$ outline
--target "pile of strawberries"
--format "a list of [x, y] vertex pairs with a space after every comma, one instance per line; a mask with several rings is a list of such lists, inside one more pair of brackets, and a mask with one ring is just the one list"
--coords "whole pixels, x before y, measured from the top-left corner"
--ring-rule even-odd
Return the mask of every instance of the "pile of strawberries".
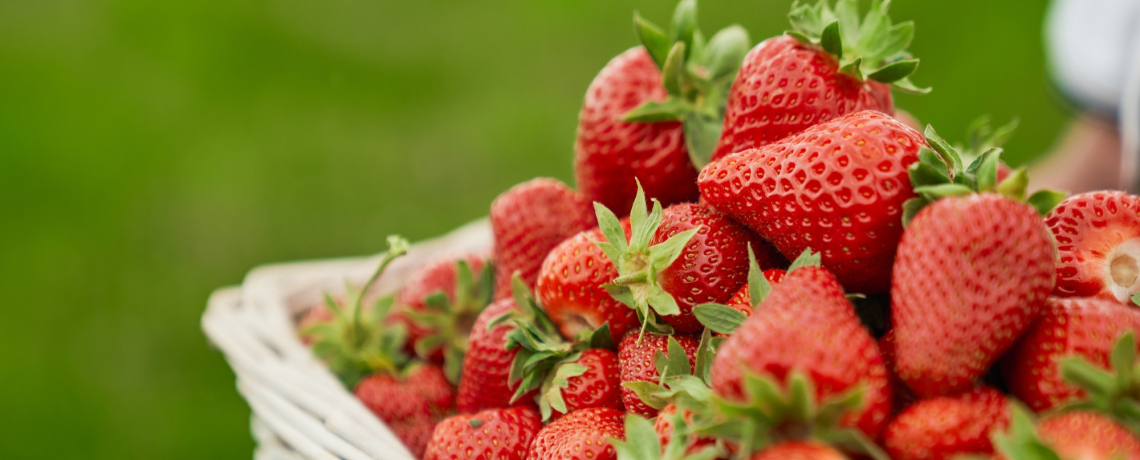
[[668, 31], [636, 16], [640, 45], [612, 59], [590, 85], [580, 114], [575, 153], [576, 191], [553, 179], [532, 179], [505, 192], [490, 205], [494, 257], [457, 256], [423, 266], [394, 296], [370, 299], [369, 286], [408, 245], [396, 237], [374, 277], [364, 286], [310, 310], [299, 326], [303, 340], [416, 455], [432, 460], [843, 459], [1140, 459], [1140, 366], [1136, 366], [1140, 314], [1132, 299], [1140, 290], [1140, 197], [1110, 190], [1071, 196], [1047, 190], [1027, 195], [1028, 176], [1001, 163], [1000, 146], [1012, 129], [977, 124], [961, 146], [895, 117], [890, 88], [923, 93], [906, 78], [919, 64], [905, 52], [914, 32], [912, 23], [891, 23], [884, 0], [861, 13], [855, 0], [792, 6], [792, 31], [756, 44], [736, 25], [706, 38], [697, 30], [694, 0], [681, 0]]

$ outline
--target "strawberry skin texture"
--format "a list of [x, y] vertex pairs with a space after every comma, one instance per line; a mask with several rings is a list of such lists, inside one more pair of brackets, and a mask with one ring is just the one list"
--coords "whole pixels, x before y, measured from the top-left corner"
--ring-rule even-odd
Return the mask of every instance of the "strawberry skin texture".
[[[588, 367], [584, 374], [566, 379], [568, 387], [562, 390], [562, 396], [569, 412], [587, 408], [602, 407], [625, 411], [622, 396], [621, 377], [618, 355], [612, 351], [604, 349], [588, 349], [583, 351], [581, 357], [574, 363]], [[556, 419], [564, 415], [557, 410], [553, 410], [551, 418]]]
[[911, 222], [899, 245], [891, 294], [893, 333], [897, 344], [895, 368], [901, 380], [919, 396], [925, 397], [962, 391], [972, 386], [1002, 354], [1006, 352], [1038, 316], [1053, 286], [1053, 247], [1050, 235], [1042, 220], [1032, 207], [994, 194], [981, 194], [967, 197], [940, 200], [922, 209]]
[[628, 123], [620, 120], [626, 113], [648, 100], [664, 101], [667, 97], [660, 72], [644, 48], [636, 46], [611, 60], [589, 86], [580, 115], [575, 147], [574, 169], [577, 186], [590, 202], [599, 202], [620, 215], [629, 212], [637, 191], [635, 179], [639, 180], [648, 198], [656, 198], [665, 205], [698, 200], [698, 193], [695, 183], [697, 172], [689, 156], [680, 122]]
[[703, 327], [692, 313], [692, 307], [704, 303], [725, 303], [746, 282], [748, 270], [748, 248], [749, 242], [755, 249], [758, 264], [763, 268], [773, 265], [764, 248], [769, 245], [754, 234], [747, 228], [708, 206], [696, 204], [682, 204], [668, 207], [663, 211], [661, 223], [650, 244], [662, 243], [679, 233], [698, 227], [698, 232], [690, 239], [680, 256], [659, 274], [659, 283], [663, 289], [675, 297], [681, 314], [661, 317], [678, 332], [693, 333], [701, 331]]
[[[458, 410], [465, 413], [475, 413], [485, 409], [509, 407], [515, 390], [508, 384], [509, 371], [518, 349], [506, 350], [506, 335], [514, 328], [507, 324], [501, 324], [488, 331], [487, 324], [498, 316], [518, 308], [513, 299], [507, 298], [492, 303], [479, 315], [472, 329], [460, 379], [456, 403]], [[524, 404], [533, 400], [533, 395], [524, 395], [515, 403]]]
[[1076, 195], [1064, 200], [1046, 216], [1046, 222], [1057, 241], [1058, 259], [1056, 270], [1057, 282], [1053, 295], [1068, 297], [1099, 297], [1116, 301], [1131, 306], [1130, 296], [1140, 291], [1140, 223], [1140, 197], [1116, 191], [1100, 191]]
[[790, 372], [797, 371], [809, 377], [814, 383], [816, 402], [838, 395], [860, 384], [864, 385], [863, 409], [847, 414], [841, 422], [843, 426], [858, 428], [871, 439], [877, 439], [891, 411], [892, 397], [886, 367], [873, 338], [862, 325], [835, 278], [821, 267], [803, 267], [789, 273], [772, 291], [760, 306], [719, 348], [711, 368], [712, 388], [720, 397], [741, 402], [746, 398], [743, 383], [744, 371], [768, 375], [784, 384]]
[[1056, 359], [1067, 356], [1076, 355], [1104, 369], [1109, 369], [1111, 351], [1120, 337], [1130, 331], [1140, 336], [1140, 310], [1121, 305], [1112, 300], [1085, 298], [1052, 298], [1048, 300], [1040, 318], [1031, 327], [1003, 360], [1002, 370], [1010, 392], [1036, 412], [1054, 409], [1083, 396], [1084, 392], [1063, 379]]
[[[668, 341], [670, 337], [675, 338], [684, 350], [690, 366], [695, 366], [696, 351], [699, 346], [699, 338], [692, 336], [677, 334], [672, 336], [647, 332], [639, 338], [639, 331], [635, 330], [628, 333], [619, 344], [619, 351], [620, 373], [622, 383], [635, 382], [659, 382], [660, 376], [655, 365], [654, 358], [658, 350], [668, 356]], [[628, 412], [648, 417], [654, 417], [658, 411], [642, 402], [638, 396], [631, 390], [622, 386], [622, 399]]]
[[[726, 302], [726, 305], [739, 311], [747, 316], [751, 316], [752, 312], [754, 311], [749, 290], [750, 286], [746, 283]], [[770, 285], [774, 287], [781, 281], [786, 274], [786, 271], [782, 269], [768, 269], [761, 272]]]
[[[488, 409], [473, 415], [463, 414], [450, 417], [441, 421], [435, 428], [423, 459], [428, 460], [524, 460], [536, 435], [542, 428], [541, 416], [534, 408], [522, 406], [504, 409]], [[470, 421], [483, 422], [477, 427], [473, 427]]]
[[1038, 422], [1037, 429], [1039, 438], [1052, 447], [1059, 457], [1065, 459], [1098, 460], [1140, 460], [1140, 441], [1126, 429], [1106, 416], [1093, 412], [1080, 411], [1064, 413], [1044, 418]]
[[1002, 393], [991, 387], [979, 387], [965, 393], [953, 396], [941, 396], [917, 402], [898, 414], [887, 426], [884, 436], [884, 446], [893, 460], [949, 460], [960, 454], [991, 454], [995, 451], [989, 436], [992, 430], [1005, 430], [1009, 423], [1009, 402]]
[[549, 252], [564, 240], [580, 232], [597, 226], [592, 205], [585, 197], [555, 179], [537, 178], [512, 187], [495, 199], [490, 208], [489, 218], [494, 236], [495, 288], [495, 300], [511, 296], [511, 276], [517, 272], [528, 288], [533, 289], [542, 263]]
[[702, 195], [715, 207], [750, 227], [775, 246], [787, 259], [793, 259], [809, 248], [821, 253], [823, 266], [833, 273], [850, 292], [873, 293], [889, 289], [891, 268], [902, 227], [903, 202], [915, 196], [907, 171], [908, 166], [917, 160], [917, 152], [926, 143], [919, 133], [880, 112], [862, 111], [823, 123], [778, 143], [737, 153], [712, 162], [702, 170], [699, 180]]
[[418, 368], [404, 380], [386, 374], [373, 374], [360, 381], [354, 389], [354, 395], [374, 414], [388, 425], [402, 442], [417, 456], [422, 455], [438, 418], [452, 410], [454, 401], [454, 391], [446, 379], [442, 370], [438, 366], [425, 365]]
[[[585, 329], [593, 330], [607, 323], [616, 343], [627, 331], [640, 327], [636, 312], [613, 298], [603, 286], [610, 283], [619, 275], [613, 263], [594, 242], [606, 240], [601, 231], [597, 228], [578, 234], [561, 243], [548, 255], [541, 268], [535, 289], [535, 297], [558, 327], [564, 337], [572, 339]], [[622, 224], [628, 238], [630, 232], [628, 220], [623, 220]]]
[[625, 440], [624, 421], [625, 413], [609, 408], [590, 408], [572, 412], [549, 424], [538, 433], [527, 456], [527, 460], [615, 460], [617, 456], [614, 447], [608, 442], [609, 438]]
[[889, 86], [878, 82], [860, 81], [839, 72], [838, 64], [832, 56], [816, 46], [802, 44], [790, 36], [781, 36], [766, 40], [753, 48], [745, 58], [729, 93], [722, 135], [711, 159], [715, 160], [736, 152], [768, 145], [820, 123], [862, 110], [875, 110], [887, 113], [894, 113]]
[[[467, 256], [438, 259], [423, 265], [410, 275], [396, 295], [396, 308], [422, 312], [428, 310], [425, 300], [428, 296], [441, 291], [450, 299], [454, 300], [456, 283], [457, 261], [462, 260], [468, 264], [474, 274], [478, 274], [486, 262], [483, 257], [474, 255]], [[409, 320], [398, 309], [394, 314], [394, 319], [406, 323], [408, 330], [407, 350], [413, 350], [417, 341], [432, 333], [414, 322]], [[443, 359], [442, 347], [432, 354], [431, 358], [433, 362], [442, 363]]]
[[848, 457], [832, 447], [815, 442], [805, 441], [790, 441], [771, 446], [752, 455], [749, 460], [848, 460]]

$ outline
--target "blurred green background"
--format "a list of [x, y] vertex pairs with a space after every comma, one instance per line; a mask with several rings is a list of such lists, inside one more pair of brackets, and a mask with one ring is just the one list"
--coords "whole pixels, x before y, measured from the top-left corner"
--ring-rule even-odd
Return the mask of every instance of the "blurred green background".
[[[513, 184], [541, 174], [571, 181], [571, 154], [578, 107], [587, 84], [608, 59], [634, 44], [630, 14], [636, 9], [661, 24], [668, 20], [674, 1], [581, 0], [573, 1], [207, 0], [0, 0], [0, 290], [5, 300], [0, 368], [0, 458], [170, 459], [250, 458], [249, 409], [233, 390], [233, 374], [200, 333], [198, 321], [208, 294], [216, 287], [238, 283], [249, 268], [267, 262], [361, 254], [382, 250], [385, 235], [396, 232], [421, 240], [483, 215], [494, 196]], [[914, 81], [936, 88], [930, 96], [898, 96], [898, 103], [954, 140], [976, 114], [992, 113], [999, 122], [1018, 114], [1023, 126], [1008, 146], [1016, 163], [1048, 149], [1069, 116], [1052, 94], [1044, 69], [1041, 33], [1045, 1], [895, 1], [892, 16], [918, 22], [914, 53], [924, 59]], [[784, 31], [787, 0], [704, 1], [700, 14], [706, 32], [739, 21], [759, 40]]]

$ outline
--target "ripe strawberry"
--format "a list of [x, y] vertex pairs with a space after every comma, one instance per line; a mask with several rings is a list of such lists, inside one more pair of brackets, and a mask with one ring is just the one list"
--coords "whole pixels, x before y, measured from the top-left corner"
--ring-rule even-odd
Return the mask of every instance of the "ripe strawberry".
[[527, 456], [527, 460], [558, 460], [571, 459], [616, 460], [616, 452], [609, 439], [624, 440], [624, 413], [610, 408], [590, 408], [571, 412], [543, 428], [537, 435]]
[[[753, 303], [750, 293], [750, 284], [746, 283], [726, 302], [726, 305], [740, 312], [749, 317], [758, 303]], [[768, 281], [769, 286], [773, 287], [779, 283], [786, 275], [786, 271], [782, 269], [768, 269], [761, 272], [762, 276]]]
[[[695, 184], [697, 171], [692, 157], [701, 164], [707, 160], [720, 134], [726, 91], [750, 42], [746, 32], [737, 25], [723, 30], [704, 43], [696, 29], [696, 1], [684, 0], [678, 5], [668, 37], [657, 27], [639, 17], [634, 20], [642, 46], [626, 51], [609, 62], [590, 84], [580, 113], [575, 149], [575, 177], [579, 188], [590, 201], [600, 202], [611, 209], [628, 210], [632, 204], [638, 179], [649, 195], [667, 204], [696, 201], [698, 194]], [[662, 74], [661, 68], [669, 69], [670, 73]]]
[[497, 197], [491, 206], [489, 218], [494, 236], [495, 300], [511, 297], [511, 276], [517, 272], [529, 289], [533, 289], [543, 260], [552, 249], [567, 238], [596, 226], [592, 205], [583, 196], [555, 179], [537, 178], [515, 186]]
[[712, 158], [716, 160], [736, 152], [766, 146], [817, 124], [863, 110], [893, 113], [890, 90], [890, 83], [909, 91], [923, 91], [911, 85], [906, 77], [915, 70], [919, 61], [908, 58], [904, 51], [913, 37], [913, 25], [909, 23], [892, 25], [887, 15], [888, 2], [875, 2], [865, 18], [857, 17], [855, 1], [841, 0], [834, 10], [825, 2], [794, 6], [789, 16], [795, 31], [763, 42], [752, 49], [744, 59], [730, 91], [722, 135]]
[[961, 394], [936, 397], [917, 402], [900, 413], [888, 424], [884, 434], [883, 445], [893, 460], [949, 460], [961, 454], [993, 454], [993, 446], [989, 437], [992, 430], [1004, 430], [1009, 422], [1009, 401], [996, 389], [989, 387], [978, 387]]
[[[636, 312], [615, 300], [603, 286], [610, 283], [618, 274], [614, 265], [598, 246], [596, 241], [605, 241], [601, 229], [594, 229], [576, 235], [564, 241], [551, 251], [543, 263], [535, 288], [535, 297], [566, 338], [575, 338], [583, 331], [596, 329], [607, 323], [616, 342], [628, 331], [639, 327]], [[628, 236], [628, 221], [623, 221], [622, 225]]]
[[[712, 389], [731, 406], [771, 408], [767, 420], [754, 422], [755, 428], [766, 431], [780, 430], [769, 434], [779, 439], [782, 433], [795, 431], [792, 426], [808, 424], [808, 432], [825, 432], [835, 427], [810, 427], [834, 422], [836, 408], [845, 408], [849, 411], [839, 420], [840, 426], [857, 428], [870, 439], [877, 439], [891, 410], [891, 392], [886, 368], [874, 340], [862, 325], [835, 278], [823, 268], [806, 266], [791, 270], [779, 284], [767, 295], [762, 304], [719, 348], [712, 366]], [[788, 394], [808, 394], [813, 398], [793, 398], [792, 402], [774, 400], [770, 394], [751, 394], [757, 384], [784, 388]], [[745, 439], [754, 439], [759, 433], [740, 433]], [[818, 410], [832, 415], [818, 419]], [[861, 387], [861, 398], [851, 393]], [[839, 405], [825, 411], [820, 407]], [[810, 404], [801, 408], [796, 404]]]
[[848, 460], [847, 456], [835, 449], [827, 445], [816, 442], [790, 441], [771, 446], [751, 456], [749, 460]]
[[907, 407], [919, 399], [901, 380], [898, 376], [895, 366], [896, 358], [895, 359], [897, 345], [895, 342], [893, 330], [883, 335], [877, 342], [889, 375], [894, 398], [894, 412], [900, 412]]
[[373, 374], [363, 379], [354, 389], [355, 396], [371, 411], [388, 425], [408, 448], [418, 456], [422, 456], [432, 430], [438, 419], [446, 415], [454, 409], [454, 391], [440, 367], [429, 365], [411, 367], [405, 375]]
[[628, 412], [648, 417], [654, 416], [658, 411], [644, 402], [627, 384], [631, 382], [649, 382], [656, 383], [660, 380], [661, 374], [657, 366], [656, 356], [658, 352], [670, 357], [670, 341], [675, 342], [683, 352], [691, 367], [696, 365], [696, 353], [700, 343], [699, 338], [683, 335], [667, 335], [648, 332], [641, 335], [634, 331], [627, 334], [619, 344], [619, 355], [622, 399]]
[[[490, 322], [504, 314], [518, 309], [514, 299], [508, 298], [494, 302], [483, 311], [475, 322], [470, 335], [468, 349], [464, 359], [462, 374], [458, 384], [457, 407], [461, 413], [474, 413], [489, 409], [509, 407], [515, 391], [509, 383], [509, 372], [518, 350], [507, 350], [507, 335], [515, 328], [508, 324], [500, 324], [488, 329]], [[530, 399], [519, 399], [524, 403]]]
[[721, 158], [703, 169], [699, 181], [702, 195], [713, 206], [746, 224], [770, 242], [788, 258], [796, 257], [809, 248], [822, 253], [823, 266], [833, 272], [848, 290], [868, 293], [885, 291], [889, 285], [891, 266], [902, 229], [903, 203], [914, 196], [906, 168], [918, 160], [918, 151], [925, 144], [920, 134], [882, 113], [863, 110], [818, 125], [778, 143]]
[[1056, 272], [1057, 280], [1054, 295], [1068, 297], [1101, 297], [1131, 306], [1130, 297], [1140, 291], [1140, 197], [1114, 191], [1098, 191], [1073, 196], [1065, 200], [1046, 216], [1046, 222], [1056, 240], [1059, 257]]
[[[682, 204], [663, 209], [659, 202], [654, 202], [652, 212], [646, 213], [645, 193], [639, 188], [630, 216], [632, 238], [627, 241], [616, 215], [601, 205], [597, 205], [597, 219], [608, 241], [598, 244], [618, 269], [618, 276], [611, 282], [616, 286], [607, 288], [613, 297], [636, 311], [640, 320], [656, 331], [691, 333], [701, 331], [701, 325], [693, 315], [692, 308], [701, 303], [715, 303], [727, 301], [746, 280], [749, 261], [748, 246], [763, 248], [768, 244], [753, 235], [748, 229], [709, 207], [697, 204]], [[770, 267], [774, 262], [766, 259], [758, 262], [761, 266]], [[766, 257], [769, 251], [762, 250], [758, 253]], [[662, 318], [670, 327], [659, 324]]]
[[1004, 359], [1002, 370], [1010, 392], [1036, 412], [1041, 412], [1055, 409], [1086, 396], [1085, 392], [1062, 377], [1061, 358], [1079, 357], [1102, 369], [1110, 369], [1112, 352], [1119, 338], [1128, 331], [1140, 336], [1140, 310], [1119, 305], [1113, 300], [1081, 298], [1054, 298], [1048, 300], [1038, 321], [1034, 323]]
[[[679, 420], [688, 425], [692, 425], [693, 411], [689, 410], [681, 411], [680, 420], [678, 416], [679, 409], [676, 404], [671, 403], [658, 412], [653, 424], [653, 429], [661, 446], [668, 446], [673, 440]], [[699, 436], [686, 436], [685, 445], [684, 453], [693, 454], [716, 444], [716, 440], [712, 438]], [[629, 431], [627, 426], [627, 436]]]
[[1030, 414], [1014, 405], [1009, 431], [995, 434], [993, 440], [998, 451], [997, 460], [1071, 459], [1076, 460], [1140, 460], [1140, 441], [1129, 431], [1102, 414], [1084, 411], [1066, 412], [1049, 416], [1038, 421], [1035, 428]]
[[473, 414], [464, 414], [453, 416], [443, 420], [435, 427], [423, 459], [428, 460], [524, 460], [534, 438], [542, 428], [542, 423], [538, 413], [532, 407], [514, 407], [505, 409], [489, 409]]
[[397, 316], [408, 326], [409, 347], [419, 356], [437, 363], [443, 363], [450, 379], [457, 383], [472, 323], [490, 301], [493, 288], [493, 269], [481, 256], [470, 255], [459, 258], [443, 258], [423, 265], [410, 275], [396, 295]]

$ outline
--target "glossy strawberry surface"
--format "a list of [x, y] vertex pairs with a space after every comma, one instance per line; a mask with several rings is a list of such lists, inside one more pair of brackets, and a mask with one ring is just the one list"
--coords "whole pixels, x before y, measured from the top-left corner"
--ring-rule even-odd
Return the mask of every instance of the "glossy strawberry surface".
[[624, 440], [624, 412], [606, 408], [591, 408], [572, 412], [549, 424], [538, 433], [526, 460], [616, 460], [616, 450], [607, 440], [611, 438]]
[[993, 430], [1005, 430], [1009, 423], [1010, 416], [1009, 407], [1010, 401], [997, 389], [982, 386], [957, 395], [935, 397], [917, 402], [902, 411], [888, 425], [884, 434], [884, 445], [892, 460], [949, 460], [963, 454], [992, 454], [994, 450], [990, 436]]
[[[518, 308], [513, 299], [508, 298], [496, 301], [486, 308], [480, 315], [473, 326], [463, 364], [463, 368], [459, 383], [456, 405], [460, 412], [473, 413], [486, 409], [500, 408], [512, 405], [511, 400], [515, 391], [508, 383], [509, 371], [518, 349], [506, 350], [506, 335], [513, 327], [503, 323], [487, 331], [487, 324], [496, 317]], [[527, 404], [533, 401], [533, 396], [525, 396], [517, 400], [516, 404]]]
[[[691, 366], [695, 365], [695, 356], [700, 341], [698, 337], [678, 334], [672, 336], [647, 332], [642, 336], [635, 330], [627, 334], [621, 341], [619, 345], [619, 358], [622, 383], [635, 382], [656, 382], [660, 381], [660, 374], [655, 365], [655, 356], [658, 351], [668, 356], [668, 343], [670, 338], [675, 339], [683, 348]], [[627, 411], [636, 414], [648, 417], [656, 416], [657, 410], [647, 405], [630, 389], [622, 386], [622, 397]]]
[[[566, 338], [573, 338], [586, 329], [592, 330], [608, 323], [615, 343], [628, 331], [639, 327], [638, 319], [634, 310], [615, 300], [603, 286], [611, 282], [619, 275], [613, 263], [595, 243], [606, 240], [600, 230], [594, 229], [575, 235], [560, 244], [548, 255], [541, 268], [534, 295]], [[628, 236], [628, 221], [622, 221]]]
[[[604, 407], [624, 411], [622, 396], [621, 378], [619, 362], [617, 354], [610, 350], [604, 349], [587, 349], [582, 352], [581, 357], [574, 361], [575, 364], [585, 366], [586, 370], [580, 375], [567, 378], [567, 387], [562, 390], [562, 395], [568, 412], [573, 412], [580, 409], [599, 407]], [[564, 415], [555, 409], [551, 418], [556, 419]]]
[[503, 409], [489, 409], [473, 414], [461, 414], [442, 420], [435, 428], [423, 458], [425, 460], [524, 460], [536, 435], [543, 427], [540, 415], [533, 407], [515, 407]]

